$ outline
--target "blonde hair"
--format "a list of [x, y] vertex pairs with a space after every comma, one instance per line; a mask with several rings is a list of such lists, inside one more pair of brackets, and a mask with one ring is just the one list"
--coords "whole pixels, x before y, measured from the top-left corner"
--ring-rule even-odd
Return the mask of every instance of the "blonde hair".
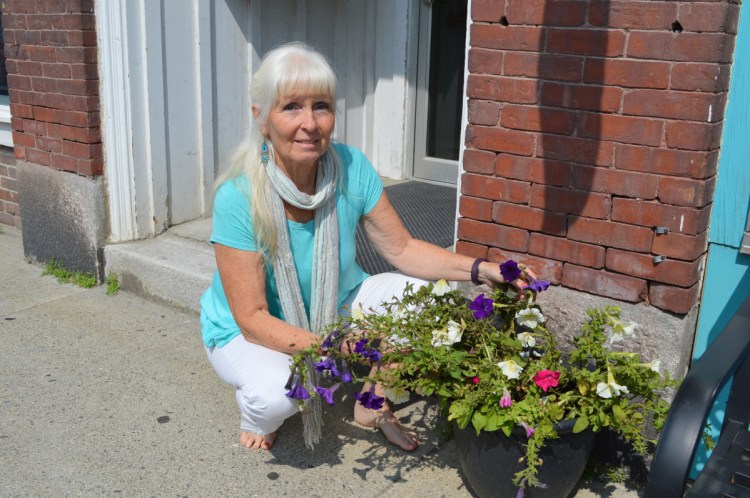
[[[246, 174], [251, 190], [246, 192], [258, 247], [267, 262], [275, 256], [277, 250], [276, 231], [265, 194], [268, 178], [261, 160], [261, 147], [265, 140], [260, 128], [267, 119], [271, 108], [279, 102], [280, 98], [293, 92], [305, 92], [326, 94], [335, 102], [337, 84], [335, 74], [325, 57], [314, 49], [300, 42], [291, 42], [273, 49], [265, 55], [251, 82], [250, 98], [251, 104], [259, 113], [251, 120], [249, 137], [236, 148], [229, 161], [229, 168], [217, 178], [216, 189], [228, 181]], [[327, 150], [331, 156], [336, 172], [336, 178], [341, 179], [341, 162], [331, 145]], [[273, 157], [273, 148], [271, 143], [267, 142], [269, 156]]]

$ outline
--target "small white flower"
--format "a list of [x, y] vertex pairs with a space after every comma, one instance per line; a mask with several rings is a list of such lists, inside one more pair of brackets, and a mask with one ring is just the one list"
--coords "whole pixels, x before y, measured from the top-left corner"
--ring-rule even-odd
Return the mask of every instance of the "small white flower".
[[444, 329], [436, 329], [432, 331], [432, 339], [431, 343], [433, 347], [446, 346], [451, 344], [448, 338], [448, 334], [447, 327], [442, 328]]
[[439, 297], [443, 296], [451, 290], [450, 286], [445, 279], [441, 279], [433, 286], [432, 294]]
[[535, 338], [531, 333], [527, 332], [523, 332], [517, 335], [518, 339], [521, 341], [523, 348], [530, 348], [535, 346], [536, 342]]
[[512, 360], [508, 360], [500, 362], [497, 365], [505, 376], [511, 379], [517, 379], [523, 369], [518, 363], [511, 359]]
[[402, 388], [394, 388], [390, 389], [388, 388], [384, 388], [385, 394], [388, 399], [395, 404], [403, 403], [409, 401], [410, 395], [408, 391]]
[[597, 384], [597, 386], [596, 391], [599, 396], [603, 398], [608, 399], [612, 397], [612, 392], [610, 387], [608, 383], [601, 382]]
[[432, 330], [432, 347], [447, 346], [457, 343], [461, 340], [463, 331], [465, 328], [465, 322], [459, 325], [457, 322], [450, 320], [446, 326], [441, 329]]
[[447, 325], [448, 339], [452, 344], [456, 343], [461, 341], [463, 332], [465, 328], [465, 324], [462, 319], [462, 323], [460, 324], [452, 320], [449, 320]]
[[354, 320], [362, 320], [365, 316], [365, 314], [361, 306], [357, 305], [357, 306], [353, 307], [351, 311], [351, 318]]
[[411, 343], [409, 339], [405, 337], [402, 337], [396, 334], [394, 334], [386, 338], [386, 341], [391, 345], [404, 347], [405, 346], [409, 346]]
[[605, 327], [605, 331], [609, 339], [610, 343], [620, 342], [627, 336], [633, 336], [638, 325], [634, 322], [626, 322], [613, 319], [611, 324], [609, 324]]
[[661, 361], [657, 359], [652, 361], [649, 365], [650, 369], [655, 372], [658, 373], [660, 372], [661, 362]]
[[618, 396], [623, 393], [629, 393], [627, 387], [620, 385], [615, 382], [614, 378], [610, 372], [608, 375], [608, 383], [601, 382], [597, 384], [596, 393], [601, 397], [607, 399]]
[[537, 326], [545, 321], [543, 314], [536, 308], [527, 308], [517, 312], [515, 316], [516, 321], [521, 325], [533, 329], [535, 329]]

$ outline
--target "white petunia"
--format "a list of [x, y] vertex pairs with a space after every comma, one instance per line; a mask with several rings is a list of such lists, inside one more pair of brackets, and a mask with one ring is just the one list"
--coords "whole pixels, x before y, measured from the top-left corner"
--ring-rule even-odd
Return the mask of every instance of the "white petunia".
[[535, 338], [531, 333], [527, 332], [523, 332], [517, 335], [518, 339], [521, 341], [523, 348], [530, 348], [535, 346], [536, 342]]
[[527, 327], [534, 330], [537, 326], [545, 321], [543, 314], [536, 308], [527, 308], [517, 312], [515, 316], [516, 321], [522, 326]]
[[657, 359], [652, 361], [649, 365], [650, 369], [655, 372], [658, 373], [660, 372], [661, 362], [661, 361]]
[[634, 322], [626, 322], [612, 319], [614, 320], [604, 328], [610, 343], [621, 342], [625, 336], [633, 336], [638, 325]]
[[452, 320], [449, 320], [447, 325], [448, 339], [452, 344], [456, 343], [461, 341], [463, 332], [465, 328], [465, 324], [462, 319], [462, 323], [460, 324]]
[[361, 306], [357, 305], [358, 306], [353, 307], [351, 311], [351, 318], [354, 320], [360, 320], [364, 319], [365, 315], [365, 314]]
[[601, 383], [598, 383], [596, 389], [597, 395], [598, 395], [603, 398], [608, 399], [612, 397], [612, 392], [610, 387], [609, 384], [603, 382], [599, 382]]
[[410, 397], [409, 393], [406, 389], [400, 388], [394, 388], [390, 389], [385, 387], [385, 395], [389, 400], [395, 404], [404, 403], [408, 401]]
[[436, 329], [432, 331], [432, 339], [431, 343], [433, 347], [446, 346], [451, 344], [448, 338], [448, 334], [447, 327], [442, 328], [444, 329]]
[[400, 346], [402, 347], [409, 346], [411, 343], [410, 339], [405, 337], [399, 336], [398, 334], [394, 334], [386, 338], [386, 341], [390, 344], [396, 346]]
[[434, 286], [432, 290], [432, 294], [439, 297], [443, 296], [451, 290], [450, 286], [445, 279], [440, 279]]
[[623, 393], [629, 393], [629, 392], [626, 386], [623, 386], [616, 383], [610, 371], [608, 374], [608, 383], [601, 382], [597, 384], [596, 393], [601, 397], [607, 399], [618, 396]]
[[449, 346], [458, 342], [461, 340], [463, 331], [465, 328], [465, 322], [459, 325], [457, 322], [450, 320], [446, 326], [441, 329], [432, 330], [432, 347]]
[[511, 379], [517, 379], [524, 368], [517, 363], [513, 359], [500, 362], [497, 365], [505, 376]]

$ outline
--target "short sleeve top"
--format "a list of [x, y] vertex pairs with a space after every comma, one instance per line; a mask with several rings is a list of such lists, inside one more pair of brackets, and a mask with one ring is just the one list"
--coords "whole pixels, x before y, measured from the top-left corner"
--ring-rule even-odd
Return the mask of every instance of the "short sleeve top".
[[[338, 304], [339, 309], [349, 293], [368, 276], [356, 263], [356, 231], [360, 218], [371, 211], [379, 201], [383, 188], [382, 181], [366, 156], [355, 148], [342, 144], [332, 144], [343, 165], [342, 187], [336, 190], [336, 206], [339, 230], [339, 263]], [[213, 230], [210, 241], [241, 250], [258, 251], [256, 240], [249, 208], [250, 191], [248, 178], [244, 175], [224, 182], [217, 190], [214, 201], [213, 220]], [[211, 285], [201, 298], [201, 322], [203, 343], [208, 347], [224, 346], [242, 332], [233, 317], [217, 270], [214, 274]], [[292, 255], [296, 266], [302, 296], [308, 316], [311, 302], [311, 284], [315, 225], [313, 220], [303, 223], [287, 220]], [[265, 292], [270, 314], [283, 319], [276, 281], [272, 265], [265, 265]]]

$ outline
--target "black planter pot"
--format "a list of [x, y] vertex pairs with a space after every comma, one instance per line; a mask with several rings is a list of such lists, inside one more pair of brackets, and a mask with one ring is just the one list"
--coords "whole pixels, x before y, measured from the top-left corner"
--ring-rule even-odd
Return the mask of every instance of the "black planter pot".
[[[460, 430], [454, 422], [456, 444], [464, 475], [472, 489], [480, 498], [514, 498], [519, 488], [513, 484], [513, 476], [525, 467], [519, 461], [525, 454], [525, 432], [519, 425], [509, 438], [502, 431], [482, 432], [478, 436], [471, 424]], [[547, 442], [540, 455], [544, 462], [539, 469], [538, 479], [546, 488], [526, 488], [523, 498], [566, 498], [575, 486], [584, 470], [594, 441], [594, 433], [588, 430], [578, 434], [571, 433], [575, 421], [564, 421], [558, 427], [559, 438]]]

